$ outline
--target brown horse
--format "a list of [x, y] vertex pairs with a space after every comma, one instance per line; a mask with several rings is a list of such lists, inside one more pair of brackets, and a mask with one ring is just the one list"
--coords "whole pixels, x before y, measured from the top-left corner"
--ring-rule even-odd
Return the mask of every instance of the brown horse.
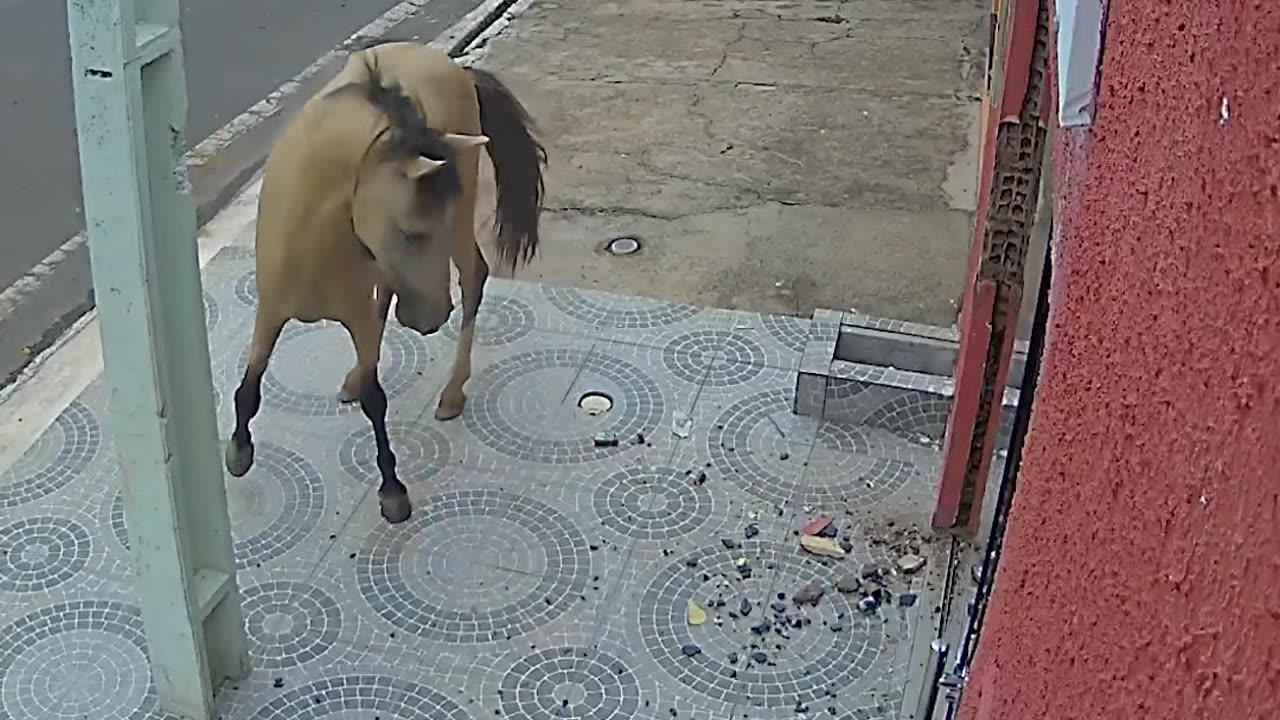
[[247, 367], [235, 394], [236, 425], [226, 448], [225, 464], [232, 476], [243, 476], [253, 465], [254, 449], [249, 424], [260, 408], [262, 376], [286, 321], [310, 323], [324, 319], [339, 321], [350, 334], [357, 357], [337, 396], [341, 402], [359, 402], [374, 431], [381, 482], [379, 494], [382, 515], [391, 523], [403, 522], [412, 512], [405, 485], [399, 480], [385, 422], [387, 399], [377, 374], [382, 336], [393, 296], [397, 322], [426, 336], [438, 332], [453, 311], [449, 262], [456, 266], [460, 279], [463, 314], [453, 367], [434, 416], [441, 421], [458, 417], [466, 401], [462, 386], [469, 380], [475, 320], [490, 270], [473, 231], [481, 147], [488, 146], [497, 188], [495, 228], [498, 256], [512, 268], [536, 255], [546, 156], [524, 107], [498, 79], [483, 70], [462, 68], [443, 53], [417, 43], [391, 42], [353, 53], [338, 76], [305, 103], [277, 139], [266, 164], [256, 224], [257, 308]]

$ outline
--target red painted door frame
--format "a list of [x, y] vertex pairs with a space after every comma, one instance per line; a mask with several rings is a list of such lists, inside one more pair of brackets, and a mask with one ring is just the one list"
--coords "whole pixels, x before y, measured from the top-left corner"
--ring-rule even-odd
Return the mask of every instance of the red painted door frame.
[[1050, 0], [1003, 0], [997, 8], [993, 69], [985, 93], [986, 107], [973, 242], [959, 321], [959, 348], [953, 375], [955, 386], [943, 447], [942, 473], [932, 524], [938, 530], [961, 530], [972, 537], [978, 529], [985, 486], [995, 441], [1021, 301], [1023, 260], [1036, 210], [1041, 154], [1050, 107], [1048, 53]]

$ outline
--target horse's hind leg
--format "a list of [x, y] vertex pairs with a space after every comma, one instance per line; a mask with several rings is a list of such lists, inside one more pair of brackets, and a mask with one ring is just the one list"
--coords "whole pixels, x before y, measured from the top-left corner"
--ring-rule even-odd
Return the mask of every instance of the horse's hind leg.
[[462, 292], [463, 312], [460, 335], [456, 348], [454, 361], [449, 379], [441, 395], [435, 417], [442, 421], [456, 418], [463, 411], [466, 399], [462, 388], [471, 375], [471, 358], [477, 313], [483, 298], [484, 287], [489, 275], [489, 268], [479, 248], [472, 241], [470, 261], [464, 260], [458, 263]]
[[[359, 400], [364, 380], [370, 369], [362, 367], [357, 357], [357, 363], [347, 374], [338, 394], [338, 398], [341, 403], [350, 403]], [[372, 301], [378, 322], [377, 331], [377, 343], [380, 347], [393, 293], [390, 289], [378, 285], [375, 289], [377, 296]]]
[[265, 313], [260, 305], [255, 318], [255, 323], [246, 370], [234, 396], [236, 425], [225, 451], [224, 462], [229, 473], [236, 477], [243, 476], [253, 465], [254, 451], [249, 424], [260, 409], [261, 399], [261, 380], [280, 334], [287, 319]]
[[358, 398], [362, 409], [372, 426], [376, 448], [376, 459], [381, 481], [378, 491], [382, 516], [392, 524], [407, 520], [412, 512], [406, 488], [397, 476], [395, 455], [390, 445], [386, 423], [387, 397], [378, 377], [377, 367], [380, 353], [380, 345], [385, 318], [380, 318], [375, 309], [366, 304], [370, 312], [358, 313], [356, 317], [342, 322], [350, 334], [357, 354], [356, 369], [359, 387]]

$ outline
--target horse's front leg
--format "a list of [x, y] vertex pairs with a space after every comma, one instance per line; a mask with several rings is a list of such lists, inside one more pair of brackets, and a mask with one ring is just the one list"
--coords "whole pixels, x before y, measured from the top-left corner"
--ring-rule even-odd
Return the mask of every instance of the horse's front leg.
[[387, 397], [378, 377], [377, 367], [379, 359], [381, 338], [385, 319], [372, 312], [358, 313], [356, 317], [342, 322], [351, 336], [356, 352], [359, 389], [358, 397], [362, 410], [370, 422], [373, 430], [376, 448], [376, 460], [381, 480], [378, 492], [382, 516], [393, 525], [407, 520], [411, 513], [411, 505], [406, 488], [397, 476], [395, 455], [390, 445], [386, 423]]
[[472, 239], [470, 246], [470, 259], [458, 263], [462, 297], [463, 312], [460, 334], [449, 379], [441, 394], [435, 418], [442, 421], [453, 419], [462, 413], [466, 400], [463, 387], [471, 375], [471, 357], [474, 339], [476, 317], [483, 298], [485, 284], [489, 275], [489, 268], [481, 252]]
[[241, 477], [249, 471], [254, 461], [254, 448], [249, 424], [259, 411], [261, 403], [261, 381], [287, 318], [275, 316], [260, 305], [256, 312], [254, 328], [246, 370], [234, 394], [236, 425], [224, 452], [224, 463], [227, 470], [232, 476]]
[[[357, 357], [357, 363], [348, 373], [344, 379], [338, 394], [338, 400], [342, 403], [349, 403], [359, 401], [364, 379], [369, 372], [368, 368], [363, 368]], [[393, 293], [387, 288], [377, 284], [374, 289], [375, 295], [371, 300], [377, 320], [377, 343], [380, 347]]]

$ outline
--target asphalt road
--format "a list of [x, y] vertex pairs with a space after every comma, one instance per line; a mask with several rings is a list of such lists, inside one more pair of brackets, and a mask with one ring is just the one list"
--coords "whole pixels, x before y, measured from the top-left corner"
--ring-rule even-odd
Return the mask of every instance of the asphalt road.
[[[10, 286], [83, 228], [65, 0], [0, 0], [0, 291]], [[397, 0], [182, 0], [182, 28], [189, 98], [187, 141], [191, 147], [259, 100], [396, 4]], [[90, 306], [91, 285], [87, 250], [82, 247], [63, 262], [0, 321], [0, 387], [9, 382], [29, 358]], [[269, 148], [270, 132], [250, 132], [222, 152], [231, 158], [198, 177], [192, 175], [197, 195], [206, 213], [227, 196]], [[397, 38], [433, 39], [477, 5], [479, 0], [432, 0], [414, 17], [405, 20], [387, 34]]]

